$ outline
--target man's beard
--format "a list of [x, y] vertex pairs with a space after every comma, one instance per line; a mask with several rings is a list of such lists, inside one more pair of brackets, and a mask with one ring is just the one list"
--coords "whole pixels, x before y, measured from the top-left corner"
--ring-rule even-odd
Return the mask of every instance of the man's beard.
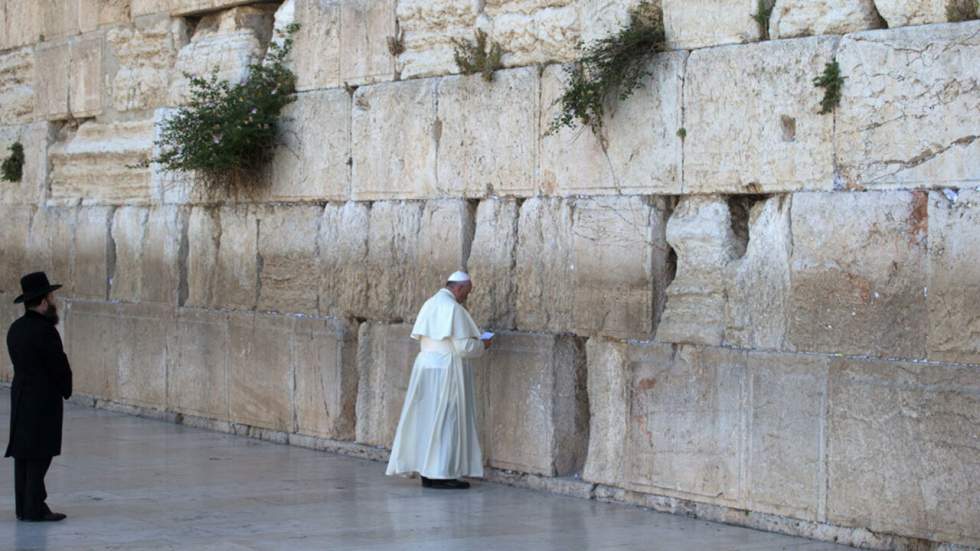
[[57, 309], [53, 304], [49, 304], [47, 310], [43, 313], [44, 317], [56, 325], [60, 322], [60, 320]]

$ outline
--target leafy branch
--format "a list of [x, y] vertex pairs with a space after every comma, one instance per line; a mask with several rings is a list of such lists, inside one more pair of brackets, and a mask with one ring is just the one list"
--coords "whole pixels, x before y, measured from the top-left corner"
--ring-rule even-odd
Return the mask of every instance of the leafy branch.
[[5, 159], [0, 167], [0, 171], [4, 180], [11, 182], [16, 182], [20, 181], [23, 175], [23, 166], [25, 162], [25, 156], [23, 147], [20, 142], [16, 142], [9, 147], [11, 154]]
[[824, 88], [825, 92], [821, 104], [821, 114], [830, 114], [840, 103], [843, 83], [845, 78], [841, 74], [838, 62], [835, 60], [826, 64], [824, 72], [813, 80], [814, 86]]

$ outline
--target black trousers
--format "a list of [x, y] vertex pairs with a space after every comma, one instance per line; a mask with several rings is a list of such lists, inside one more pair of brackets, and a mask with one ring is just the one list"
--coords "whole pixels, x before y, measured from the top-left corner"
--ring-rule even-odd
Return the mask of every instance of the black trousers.
[[35, 519], [39, 518], [50, 512], [45, 502], [47, 497], [44, 479], [53, 459], [49, 458], [33, 459], [15, 458], [15, 498], [16, 514], [18, 518]]

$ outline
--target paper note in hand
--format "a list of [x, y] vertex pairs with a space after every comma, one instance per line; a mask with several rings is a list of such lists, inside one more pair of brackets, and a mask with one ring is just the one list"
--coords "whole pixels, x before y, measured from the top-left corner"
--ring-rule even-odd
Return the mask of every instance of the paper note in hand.
[[486, 331], [481, 335], [480, 339], [484, 341], [494, 339], [492, 338], [496, 335], [492, 332]]

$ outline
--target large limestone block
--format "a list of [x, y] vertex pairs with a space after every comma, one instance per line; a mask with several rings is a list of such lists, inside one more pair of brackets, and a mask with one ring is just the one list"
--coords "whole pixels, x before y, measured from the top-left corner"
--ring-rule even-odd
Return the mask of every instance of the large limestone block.
[[122, 301], [176, 304], [180, 280], [180, 250], [182, 239], [182, 227], [185, 216], [176, 206], [158, 206], [153, 208], [123, 207], [116, 210], [112, 228], [112, 241], [114, 245], [115, 268], [110, 290], [112, 299]]
[[977, 238], [980, 233], [980, 191], [961, 190], [955, 200], [951, 201], [941, 192], [932, 192], [929, 197], [929, 238], [928, 301], [929, 321], [927, 342], [929, 359], [961, 363], [980, 364], [980, 242]]
[[167, 380], [168, 388], [168, 409], [180, 413], [222, 420], [229, 420], [228, 367], [230, 351], [228, 321], [228, 314], [219, 311], [192, 309], [178, 309], [176, 323], [176, 346], [167, 356], [170, 361]]
[[485, 329], [503, 330], [515, 328], [516, 283], [513, 273], [517, 242], [518, 202], [513, 199], [492, 198], [481, 201], [476, 211], [475, 232], [468, 264], [468, 272], [473, 279], [474, 288], [467, 300], [467, 308], [478, 324]]
[[478, 0], [398, 0], [397, 9], [397, 16], [400, 28], [404, 33], [405, 52], [399, 58], [402, 77], [410, 78], [454, 73], [458, 71], [454, 58], [455, 47], [453, 40], [474, 40], [474, 30], [483, 4]]
[[190, 306], [214, 307], [251, 310], [256, 306], [258, 279], [258, 248], [259, 224], [256, 209], [245, 206], [229, 207], [216, 208], [195, 208], [191, 213], [188, 225], [188, 254], [187, 267], [188, 293], [186, 304]]
[[670, 49], [693, 49], [725, 44], [753, 42], [760, 39], [760, 29], [752, 17], [758, 6], [757, 0], [662, 0], [663, 15], [667, 41]]
[[130, 18], [130, 0], [78, 0], [79, 26], [82, 33], [90, 32], [104, 26], [128, 23]]
[[30, 223], [30, 229], [27, 245], [27, 253], [29, 260], [25, 266], [24, 272], [45, 271], [52, 282], [63, 285], [61, 293], [66, 296], [74, 296], [73, 257], [74, 239], [78, 209], [74, 208], [42, 207], [35, 211]]
[[483, 444], [486, 461], [492, 467], [553, 476], [571, 475], [581, 471], [588, 445], [588, 400], [585, 389], [586, 376], [584, 347], [574, 337], [512, 333], [498, 334], [492, 348], [479, 360], [472, 362], [474, 370], [486, 370], [480, 376], [486, 384], [487, 403], [483, 404], [486, 440]]
[[725, 345], [753, 349], [785, 349], [789, 320], [790, 269], [793, 244], [791, 229], [791, 196], [783, 195], [757, 201], [748, 208], [748, 212], [739, 209], [733, 216], [740, 217], [747, 216], [748, 242], [742, 257], [729, 263], [726, 277]]
[[209, 78], [215, 69], [218, 78], [234, 83], [239, 82], [247, 76], [249, 65], [261, 60], [272, 33], [274, 10], [270, 5], [257, 5], [232, 9], [204, 16], [197, 25], [189, 43], [180, 49], [170, 85], [170, 101], [173, 106], [184, 103], [190, 98], [190, 80], [184, 74]]
[[180, 41], [180, 33], [185, 30], [182, 24], [174, 22], [164, 16], [138, 19], [133, 26], [111, 28], [106, 33], [106, 45], [107, 55], [113, 58], [115, 64], [108, 70], [107, 81], [110, 88], [112, 107], [119, 112], [150, 109], [167, 104], [171, 67], [175, 65]]
[[[29, 47], [0, 53], [0, 123], [7, 124], [27, 123], [33, 120], [35, 107], [34, 83], [35, 85], [34, 65], [35, 61], [33, 52]], [[1, 154], [6, 156], [6, 149]]]
[[687, 193], [792, 191], [799, 190], [831, 190], [834, 182], [833, 116], [819, 114], [820, 92], [811, 82], [832, 58], [837, 38], [822, 37], [766, 42], [756, 45], [715, 48], [694, 52], [688, 60], [684, 91], [684, 125], [687, 133], [684, 142], [684, 188]]
[[517, 284], [516, 321], [519, 329], [528, 331], [569, 332], [573, 329], [574, 292], [573, 241], [573, 210], [571, 202], [563, 199], [535, 197], [524, 202], [520, 208], [515, 273]]
[[630, 421], [629, 405], [629, 344], [596, 337], [588, 339], [586, 348], [587, 360], [587, 382], [589, 405], [589, 436], [587, 456], [582, 475], [583, 479], [590, 482], [618, 486], [623, 485], [625, 444]]
[[950, 0], [875, 0], [877, 9], [890, 28], [895, 28], [913, 25], [919, 25], [935, 23], [942, 23], [948, 21], [946, 7], [954, 2]]
[[79, 0], [57, 0], [53, 1], [39, 1], [41, 32], [45, 40], [58, 39], [78, 34], [80, 29]]
[[35, 261], [29, 260], [28, 251], [28, 238], [32, 215], [31, 209], [20, 206], [2, 205], [0, 209], [0, 254], [3, 260], [0, 264], [0, 292], [11, 294], [15, 297], [20, 294], [21, 289], [19, 283], [20, 277], [27, 273], [26, 268]]
[[609, 197], [583, 200], [576, 203], [573, 225], [574, 299], [573, 311], [575, 332], [580, 335], [598, 334], [623, 338], [649, 339], [653, 336], [656, 318], [663, 310], [668, 272], [668, 247], [665, 239], [666, 211], [662, 202], [644, 197]]
[[36, 42], [41, 34], [41, 3], [36, 0], [5, 0], [3, 4], [5, 18], [2, 22], [3, 32], [0, 36], [0, 49], [6, 49], [15, 48], [32, 44]]
[[110, 229], [113, 215], [113, 209], [104, 207], [90, 207], [80, 209], [77, 215], [74, 237], [71, 274], [74, 280], [73, 297], [90, 300], [104, 300], [108, 299], [111, 255]]
[[343, 54], [340, 59], [341, 80], [352, 85], [391, 80], [395, 77], [395, 59], [389, 51], [387, 37], [396, 37], [398, 26], [396, 20], [396, 0], [350, 0], [341, 3], [341, 34], [340, 39]]
[[352, 199], [363, 200], [424, 198], [438, 196], [436, 164], [441, 124], [437, 117], [437, 81], [433, 79], [414, 80], [361, 87], [355, 92], [351, 125], [352, 178], [351, 185]]
[[479, 23], [490, 39], [500, 44], [503, 49], [502, 64], [509, 67], [543, 64], [555, 61], [571, 61], [576, 57], [578, 44], [580, 40], [580, 11], [576, 0], [554, 0], [526, 2], [522, 0], [493, 0], [485, 3], [484, 14]]
[[874, 0], [776, 0], [769, 24], [769, 32], [772, 39], [778, 39], [827, 34], [843, 34], [882, 27], [884, 23], [876, 10]]
[[39, 44], [35, 49], [34, 75], [35, 107], [37, 116], [49, 120], [67, 119], [69, 115], [70, 50], [67, 42]]
[[295, 431], [292, 408], [292, 361], [290, 347], [290, 340], [296, 320], [290, 317], [237, 312], [229, 314], [229, 362], [228, 366], [229, 396], [229, 414], [232, 422], [263, 428], [290, 432]]
[[250, 4], [259, 4], [254, 0], [169, 0], [170, 10], [172, 15], [192, 15], [204, 12], [213, 12]]
[[119, 304], [118, 316], [112, 323], [117, 326], [108, 332], [116, 341], [103, 343], [108, 350], [115, 350], [114, 372], [110, 369], [109, 377], [114, 390], [113, 399], [123, 403], [157, 409], [165, 409], [167, 404], [168, 352], [173, 348], [172, 343], [175, 336], [176, 320], [173, 306], [158, 304]]
[[113, 400], [117, 365], [116, 355], [121, 321], [118, 315], [118, 306], [101, 302], [92, 302], [73, 300], [68, 305], [65, 317], [65, 349], [72, 369], [74, 394]]
[[977, 427], [980, 422], [980, 373], [976, 368], [915, 363], [839, 360], [832, 369], [829, 389], [828, 492], [827, 499], [828, 521], [834, 524], [865, 527], [873, 532], [896, 533], [938, 541], [976, 546], [980, 543], [980, 457], [977, 453]]
[[710, 196], [690, 196], [682, 199], [666, 224], [666, 240], [677, 254], [676, 277], [666, 289], [666, 306], [656, 336], [658, 341], [664, 342], [715, 345], [722, 344], [724, 333], [725, 297], [727, 266], [744, 251], [744, 243], [734, 234], [729, 206], [723, 198]]
[[318, 237], [319, 264], [316, 270], [319, 277], [318, 305], [320, 314], [344, 318], [362, 316], [368, 309], [368, 291], [370, 283], [367, 267], [370, 209], [366, 203], [349, 202], [344, 204], [327, 204], [323, 211]]
[[438, 191], [444, 195], [474, 197], [496, 194], [531, 196], [535, 191], [535, 175], [537, 163], [537, 136], [533, 129], [538, 125], [539, 111], [538, 103], [540, 82], [537, 69], [526, 68], [497, 72], [489, 87], [480, 75], [448, 77], [440, 81], [438, 92], [437, 149], [437, 173]]
[[391, 325], [369, 322], [360, 325], [357, 344], [358, 348], [357, 356], [358, 380], [356, 410], [356, 442], [364, 444], [390, 448], [393, 442], [415, 358], [418, 353], [418, 343], [410, 338], [412, 326], [407, 324]]
[[44, 201], [47, 190], [48, 163], [47, 158], [48, 147], [52, 137], [51, 129], [46, 121], [25, 125], [0, 127], [0, 159], [5, 159], [11, 154], [10, 147], [18, 141], [23, 146], [25, 159], [20, 181], [14, 182], [3, 181], [0, 187], [0, 203], [23, 205], [38, 204]]
[[571, 129], [564, 128], [553, 134], [548, 134], [548, 127], [559, 112], [557, 101], [565, 89], [569, 77], [564, 68], [557, 66], [546, 67], [542, 77], [541, 156], [540, 188], [546, 193], [567, 195], [584, 194], [666, 194], [679, 193], [682, 185], [682, 140], [677, 134], [682, 125], [682, 89], [685, 63], [688, 55], [685, 51], [657, 55], [650, 64], [649, 75], [627, 101], [619, 102], [607, 114], [604, 124], [605, 145], [588, 129], [578, 127]]
[[925, 358], [928, 317], [926, 299], [926, 233], [928, 225], [928, 198], [924, 192], [867, 192], [826, 194], [812, 193], [796, 194], [793, 199], [792, 218], [793, 249], [791, 283], [789, 341], [796, 350], [907, 358]]
[[340, 86], [341, 82], [341, 16], [342, 2], [326, 0], [294, 0], [294, 17], [300, 28], [295, 37], [294, 52], [315, 52], [315, 55], [292, 55], [294, 71], [297, 76], [297, 89], [301, 91]]
[[838, 167], [845, 184], [852, 186], [880, 188], [963, 187], [980, 185], [980, 123], [975, 115], [977, 110], [976, 83], [980, 78], [980, 20], [956, 25], [899, 29], [850, 35], [842, 41], [837, 55], [842, 73], [846, 78], [840, 107], [837, 111], [835, 141]]
[[93, 120], [82, 123], [75, 133], [64, 133], [50, 149], [51, 174], [50, 179], [50, 199], [60, 203], [75, 203], [80, 201], [83, 205], [108, 204], [146, 204], [151, 200], [150, 170], [140, 165], [150, 158], [153, 146], [154, 126], [152, 120], [145, 120], [110, 123], [101, 123]]
[[159, 14], [165, 14], [169, 12], [172, 0], [130, 0], [130, 9], [131, 15], [134, 19], [140, 16]]
[[217, 276], [216, 261], [221, 235], [221, 221], [218, 209], [195, 208], [189, 213], [186, 232], [188, 245], [186, 259], [187, 287], [179, 298], [179, 304], [205, 308], [211, 304], [212, 292]]
[[294, 365], [295, 387], [293, 401], [296, 423], [295, 430], [300, 433], [342, 440], [353, 440], [355, 435], [355, 407], [358, 393], [357, 348], [357, 328], [339, 320], [297, 319], [292, 342], [292, 353]]
[[269, 206], [258, 215], [258, 255], [259, 259], [258, 290], [258, 309], [290, 313], [316, 314], [318, 289], [317, 256], [318, 229], [322, 214], [322, 208], [315, 206]]
[[316, 200], [347, 200], [350, 195], [350, 133], [351, 99], [345, 90], [318, 91], [300, 94], [282, 112], [280, 126], [280, 137], [274, 157], [269, 164], [266, 179], [269, 183], [268, 199], [276, 201]]
[[747, 407], [748, 439], [744, 456], [746, 468], [743, 484], [748, 509], [814, 521], [820, 520], [822, 501], [826, 495], [825, 443], [827, 436], [827, 384], [830, 358], [812, 355], [751, 353], [746, 354], [750, 400]]

